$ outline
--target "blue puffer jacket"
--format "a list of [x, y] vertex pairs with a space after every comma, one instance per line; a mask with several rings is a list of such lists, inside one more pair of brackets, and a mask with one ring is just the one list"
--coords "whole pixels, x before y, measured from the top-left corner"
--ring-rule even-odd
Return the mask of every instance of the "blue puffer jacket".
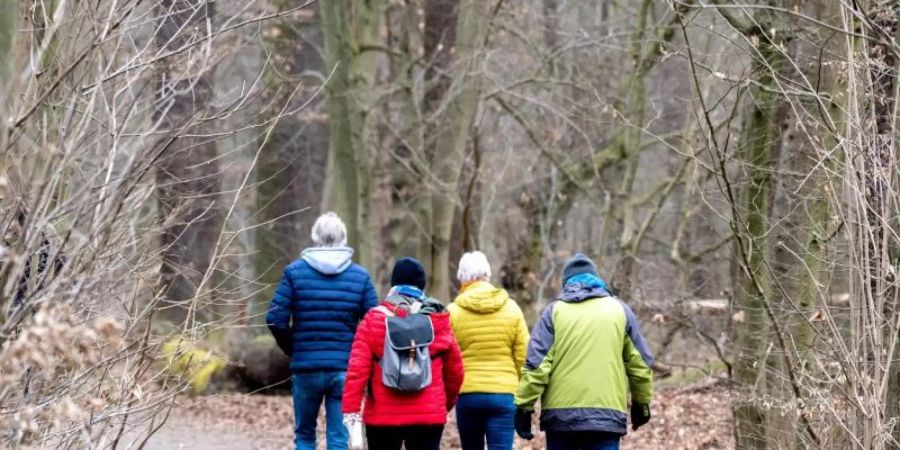
[[341, 248], [312, 248], [304, 250], [300, 259], [286, 266], [267, 313], [266, 322], [281, 349], [291, 356], [290, 368], [292, 372], [331, 371], [346, 371], [357, 324], [369, 309], [377, 305], [378, 298], [368, 272], [362, 267], [352, 262], [353, 249]]

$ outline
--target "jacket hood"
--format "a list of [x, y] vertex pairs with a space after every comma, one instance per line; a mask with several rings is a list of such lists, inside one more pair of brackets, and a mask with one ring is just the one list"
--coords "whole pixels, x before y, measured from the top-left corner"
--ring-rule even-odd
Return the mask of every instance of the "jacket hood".
[[581, 274], [571, 278], [566, 282], [562, 294], [557, 298], [561, 301], [572, 303], [576, 303], [595, 298], [607, 297], [611, 296], [610, 292], [607, 290], [606, 283], [598, 277], [590, 274]]
[[503, 308], [510, 299], [509, 295], [504, 289], [495, 287], [489, 283], [484, 281], [478, 281], [465, 287], [456, 298], [453, 302], [460, 307], [473, 312], [485, 314], [495, 312]]
[[350, 267], [352, 263], [353, 249], [346, 247], [314, 247], [305, 249], [301, 254], [301, 258], [310, 265], [313, 269], [322, 274], [327, 275], [334, 275], [342, 273]]

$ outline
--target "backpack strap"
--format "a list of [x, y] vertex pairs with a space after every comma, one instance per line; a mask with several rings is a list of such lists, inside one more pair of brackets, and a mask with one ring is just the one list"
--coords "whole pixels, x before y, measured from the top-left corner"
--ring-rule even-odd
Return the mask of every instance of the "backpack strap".
[[392, 317], [396, 315], [388, 308], [382, 305], [379, 305], [371, 309], [380, 311], [388, 317]]

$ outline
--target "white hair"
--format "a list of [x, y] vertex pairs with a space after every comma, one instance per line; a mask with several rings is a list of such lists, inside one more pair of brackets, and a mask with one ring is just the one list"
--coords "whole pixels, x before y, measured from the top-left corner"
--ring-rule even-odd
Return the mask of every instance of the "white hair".
[[337, 214], [333, 212], [326, 212], [317, 218], [311, 230], [311, 237], [315, 246], [324, 247], [341, 247], [347, 245], [347, 233], [346, 226]]
[[462, 283], [467, 283], [477, 281], [488, 281], [492, 274], [490, 265], [485, 255], [479, 251], [472, 251], [464, 254], [461, 258], [458, 266], [457, 279]]

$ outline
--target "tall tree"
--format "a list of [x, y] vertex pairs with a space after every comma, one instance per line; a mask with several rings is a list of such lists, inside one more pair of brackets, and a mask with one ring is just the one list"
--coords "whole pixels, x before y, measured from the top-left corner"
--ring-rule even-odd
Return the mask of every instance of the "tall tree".
[[[460, 5], [459, 0], [406, 0], [399, 22], [399, 55], [391, 60], [395, 81], [401, 88], [397, 97], [399, 107], [400, 169], [393, 173], [393, 189], [402, 203], [411, 207], [398, 220], [408, 225], [399, 227], [395, 248], [404, 252], [414, 251], [427, 269], [431, 279], [429, 290], [438, 298], [446, 298], [434, 284], [436, 273], [433, 263], [436, 241], [434, 234], [434, 193], [441, 183], [434, 170], [435, 160], [456, 156], [437, 153], [437, 139], [445, 138], [447, 106], [456, 76], [454, 63], [457, 59], [457, 34]], [[445, 187], [449, 191], [457, 187]]]
[[[612, 129], [612, 136], [597, 148], [590, 148], [590, 156], [574, 162], [568, 155], [581, 139], [565, 138], [550, 142], [535, 132], [536, 124], [504, 100], [501, 104], [526, 131], [531, 141], [547, 156], [558, 175], [520, 195], [520, 207], [528, 219], [528, 231], [523, 248], [515, 254], [515, 264], [506, 268], [510, 286], [517, 290], [517, 297], [527, 304], [541, 297], [541, 293], [530, 290], [528, 282], [542, 275], [542, 262], [547, 260], [545, 248], [546, 240], [555, 238], [562, 218], [568, 214], [579, 199], [595, 193], [598, 174], [602, 174], [605, 186], [619, 185], [605, 219], [599, 243], [603, 245], [610, 239], [614, 222], [621, 220], [621, 235], [617, 242], [620, 250], [617, 265], [611, 280], [619, 291], [630, 294], [639, 250], [656, 215], [652, 214], [640, 224], [635, 217], [637, 207], [633, 192], [645, 138], [648, 79], [676, 33], [680, 19], [694, 2], [679, 2], [673, 10], [667, 9], [665, 19], [653, 24], [652, 19], [656, 14], [653, 1], [639, 2], [628, 44], [628, 60], [630, 70], [617, 90], [613, 119], [618, 125]], [[544, 0], [544, 42], [549, 54], [556, 55], [563, 44], [558, 44], [558, 5], [556, 0]], [[554, 57], [547, 61], [549, 77], [572, 83], [564, 74], [556, 74], [566, 66]], [[658, 189], [653, 189], [662, 204], [677, 180], [665, 180]], [[584, 92], [574, 88], [564, 102], [577, 103]], [[683, 135], [690, 138], [694, 124], [688, 117]], [[609, 6], [604, 1], [601, 5], [601, 13]], [[675, 178], [680, 178], [684, 170], [677, 170]], [[577, 115], [566, 120], [579, 121]], [[624, 165], [624, 170], [609, 170]], [[590, 129], [593, 124], [584, 124], [583, 128]]]
[[[870, 9], [866, 11], [870, 38], [866, 41], [867, 75], [865, 82], [867, 121], [861, 125], [866, 132], [862, 149], [860, 173], [864, 196], [858, 233], [865, 246], [862, 252], [866, 264], [860, 268], [864, 298], [862, 316], [877, 318], [863, 327], [861, 337], [867, 344], [867, 350], [863, 354], [870, 365], [866, 370], [873, 385], [867, 387], [877, 392], [876, 401], [885, 406], [877, 424], [891, 424], [892, 433], [883, 448], [900, 449], [900, 427], [895, 425], [900, 416], [900, 363], [897, 356], [900, 351], [900, 289], [897, 281], [896, 264], [900, 256], [900, 240], [897, 236], [900, 225], [897, 218], [898, 164], [896, 141], [897, 119], [898, 62], [896, 45], [900, 28], [900, 11], [894, 1], [874, 1], [869, 3]], [[877, 444], [881, 430], [868, 430], [867, 437], [874, 436]]]
[[368, 267], [373, 263], [373, 231], [370, 224], [375, 158], [375, 151], [370, 140], [374, 93], [372, 88], [375, 80], [377, 44], [386, 2], [382, 0], [359, 1], [338, 0], [319, 3], [324, 34], [326, 71], [333, 71], [327, 85], [327, 107], [329, 119], [329, 147], [323, 204], [323, 209], [332, 209], [342, 216], [347, 225], [350, 243], [356, 248], [359, 261]]
[[[776, 16], [769, 10], [762, 10], [750, 20], [742, 16], [733, 15], [725, 9], [720, 11], [733, 27], [744, 36], [751, 45], [751, 85], [743, 118], [744, 123], [738, 146], [738, 153], [744, 168], [744, 185], [739, 192], [729, 191], [733, 208], [732, 227], [735, 233], [733, 284], [733, 308], [738, 319], [733, 329], [736, 348], [734, 378], [747, 395], [766, 395], [765, 352], [770, 325], [766, 312], [769, 298], [769, 274], [765, 263], [769, 255], [767, 238], [770, 227], [771, 200], [773, 185], [772, 175], [775, 147], [779, 140], [779, 112], [783, 103], [779, 101], [777, 75], [784, 61], [780, 50], [783, 30], [776, 30]], [[739, 448], [763, 449], [767, 447], [766, 410], [752, 398], [735, 407], [735, 438]], [[720, 176], [728, 176], [722, 164]]]
[[479, 66], [483, 48], [485, 44], [492, 13], [499, 3], [477, 0], [461, 0], [458, 4], [454, 43], [451, 54], [455, 60], [451, 68], [442, 113], [432, 124], [427, 141], [434, 148], [429, 170], [434, 178], [431, 194], [430, 210], [425, 221], [430, 227], [430, 251], [426, 255], [430, 265], [430, 291], [439, 298], [448, 298], [450, 293], [450, 242], [454, 221], [454, 215], [459, 204], [459, 182], [469, 143], [474, 115], [478, 105], [482, 82]]
[[[838, 158], [828, 154], [838, 147], [842, 112], [839, 77], [840, 59], [848, 54], [843, 48], [844, 40], [828, 27], [804, 27], [795, 16], [782, 19], [789, 27], [788, 34], [794, 38], [787, 41], [785, 51], [789, 59], [778, 76], [784, 79], [782, 85], [790, 83], [800, 88], [801, 95], [793, 95], [785, 89], [780, 90], [780, 102], [785, 103], [779, 143], [773, 156], [773, 198], [771, 228], [769, 238], [772, 308], [790, 339], [785, 351], [793, 355], [794, 374], [786, 373], [790, 367], [785, 357], [772, 357], [766, 374], [771, 396], [789, 405], [796, 395], [794, 386], [809, 385], [816, 370], [811, 358], [816, 332], [810, 320], [816, 308], [826, 303], [827, 295], [822, 283], [827, 277], [829, 256], [826, 241], [831, 229], [833, 178]], [[788, 414], [770, 414], [767, 426], [769, 445], [780, 448], [813, 446], [807, 424], [797, 423], [802, 417], [792, 411]], [[835, 28], [840, 26], [839, 4], [823, 0], [804, 2], [793, 0], [786, 5]]]
[[[813, 332], [809, 320], [813, 308], [820, 298], [819, 280], [821, 273], [822, 241], [828, 222], [829, 196], [822, 189], [829, 174], [828, 167], [820, 167], [820, 145], [834, 134], [837, 105], [829, 102], [828, 90], [837, 88], [834, 72], [834, 48], [829, 48], [826, 59], [821, 58], [828, 31], [825, 27], [807, 31], [810, 36], [800, 36], [804, 27], [775, 12], [778, 7], [795, 10], [805, 6], [809, 15], [824, 22], [835, 21], [835, 9], [826, 2], [811, 2], [806, 5], [788, 0], [768, 2], [776, 9], [761, 9], [750, 18], [732, 13], [726, 9], [719, 10], [751, 45], [751, 80], [738, 152], [744, 173], [744, 183], [734, 201], [732, 225], [735, 236], [733, 284], [733, 308], [737, 318], [733, 329], [736, 348], [734, 379], [749, 397], [736, 407], [736, 440], [739, 448], [789, 447], [795, 445], [819, 445], [819, 438], [804, 408], [797, 409], [798, 427], [792, 419], [769, 410], [761, 399], [767, 398], [780, 404], [803, 401], [801, 369], [812, 344]], [[792, 96], [783, 86], [792, 83], [805, 89], [802, 95]], [[721, 176], [728, 178], [723, 165]]]
[[8, 95], [12, 86], [12, 76], [14, 57], [14, 46], [17, 29], [18, 9], [18, 2], [14, 0], [1, 0], [0, 5], [0, 150], [5, 151], [7, 132], [6, 127], [9, 122], [7, 116], [8, 106]]
[[[435, 0], [425, 2], [405, 1], [399, 52], [389, 49], [404, 98], [402, 113], [413, 125], [403, 124], [399, 134], [406, 153], [410, 154], [411, 189], [420, 191], [416, 198], [420, 248], [419, 255], [431, 275], [429, 290], [440, 299], [449, 296], [449, 272], [450, 242], [456, 209], [459, 205], [459, 183], [481, 86], [477, 58], [485, 43], [492, 9], [500, 4], [492, 2]], [[378, 43], [378, 32], [385, 6], [379, 2], [356, 2], [352, 8], [342, 2], [322, 2], [321, 7], [325, 31], [326, 67], [334, 67], [335, 71], [328, 85], [330, 137], [325, 205], [346, 216], [355, 218], [355, 224], [350, 226], [351, 241], [355, 243], [364, 263], [370, 263], [373, 257], [372, 240], [377, 231], [370, 229], [373, 184], [374, 149], [370, 140], [373, 132], [373, 106], [379, 95], [374, 92], [375, 55], [384, 49]], [[416, 66], [421, 59], [427, 62], [425, 90], [416, 88]], [[420, 12], [424, 14], [424, 32], [420, 38], [416, 29]]]
[[[259, 184], [256, 199], [256, 208], [260, 223], [266, 224], [257, 229], [255, 262], [258, 281], [269, 286], [275, 285], [285, 264], [297, 257], [299, 249], [307, 240], [308, 232], [322, 199], [320, 194], [324, 181], [325, 162], [328, 151], [328, 125], [319, 102], [314, 102], [298, 113], [279, 117], [284, 111], [291, 111], [313, 100], [321, 84], [319, 78], [309, 74], [322, 73], [324, 66], [321, 53], [322, 28], [315, 8], [308, 7], [272, 21], [263, 35], [268, 62], [265, 68], [267, 117], [276, 122], [271, 133], [265, 137], [256, 170], [255, 178]], [[264, 289], [259, 295], [251, 314], [255, 321], [261, 321], [266, 303], [271, 297], [272, 289]], [[274, 2], [279, 11], [288, 11], [296, 8], [303, 2], [291, 0]]]
[[197, 290], [209, 268], [221, 226], [221, 218], [216, 208], [219, 189], [219, 169], [215, 141], [204, 131], [208, 128], [204, 120], [212, 97], [213, 67], [209, 60], [209, 53], [201, 45], [208, 33], [214, 14], [214, 4], [205, 0], [161, 0], [156, 9], [159, 20], [155, 38], [163, 58], [160, 64], [154, 116], [164, 133], [161, 144], [164, 148], [156, 173], [158, 208], [163, 230], [161, 237], [162, 251], [161, 281], [163, 290], [162, 317], [177, 323], [194, 318], [187, 315], [189, 311], [197, 311], [191, 301], [201, 293]]
[[385, 118], [395, 115], [397, 119], [388, 128], [396, 131], [387, 135], [384, 169], [389, 195], [384, 198], [391, 204], [387, 209], [389, 213], [383, 236], [385, 255], [419, 255], [427, 237], [421, 219], [427, 191], [424, 185], [425, 173], [421, 164], [425, 161], [423, 95], [423, 68], [420, 60], [430, 60], [427, 56], [423, 57], [423, 40], [428, 21], [426, 16], [424, 31], [421, 27], [424, 11], [421, 0], [407, 0], [394, 8], [387, 24], [388, 44], [396, 49], [389, 63], [389, 78], [395, 87], [390, 102], [385, 102]]

